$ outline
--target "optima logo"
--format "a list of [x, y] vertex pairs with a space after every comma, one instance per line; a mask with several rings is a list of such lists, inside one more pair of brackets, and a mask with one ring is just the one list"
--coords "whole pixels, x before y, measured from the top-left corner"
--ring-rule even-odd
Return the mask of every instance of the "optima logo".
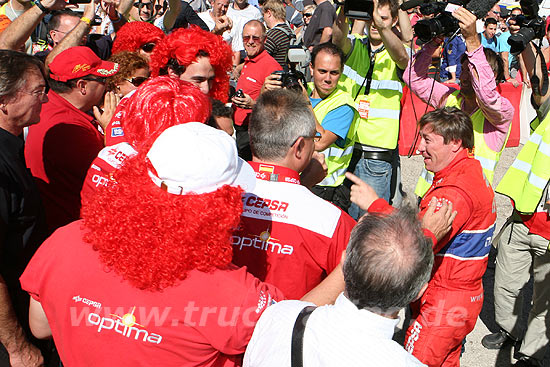
[[98, 333], [104, 330], [115, 330], [113, 331], [129, 338], [133, 336], [135, 340], [141, 339], [143, 342], [147, 342], [155, 344], [160, 344], [163, 337], [157, 334], [148, 332], [143, 325], [136, 323], [136, 318], [134, 314], [135, 306], [131, 312], [121, 316], [115, 314], [111, 314], [112, 317], [103, 317], [95, 313], [90, 313], [87, 320], [90, 324], [98, 326], [97, 331]]
[[270, 233], [266, 230], [258, 236], [256, 235], [252, 237], [240, 236], [232, 235], [232, 246], [238, 246], [240, 251], [245, 247], [251, 247], [268, 252], [286, 255], [291, 255], [293, 252], [293, 246], [289, 245], [285, 245], [281, 244], [278, 240], [271, 237]]

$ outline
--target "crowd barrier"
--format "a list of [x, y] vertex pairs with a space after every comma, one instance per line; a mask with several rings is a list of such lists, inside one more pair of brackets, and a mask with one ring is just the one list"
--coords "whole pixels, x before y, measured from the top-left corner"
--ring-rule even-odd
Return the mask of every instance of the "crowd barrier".
[[[514, 117], [512, 123], [510, 135], [507, 143], [507, 147], [515, 147], [524, 142], [529, 133], [529, 123], [533, 117], [534, 111], [529, 102], [531, 91], [530, 89], [522, 85], [515, 87], [510, 83], [501, 83], [497, 88], [501, 95], [509, 100], [514, 107]], [[424, 103], [405, 86], [403, 89], [403, 97], [401, 103], [402, 108], [401, 112], [399, 142], [399, 151], [400, 155], [417, 154], [416, 149], [418, 142], [417, 140], [415, 144], [416, 128], [416, 121], [426, 112], [434, 110]], [[455, 84], [446, 84], [448, 85], [459, 89], [459, 86]], [[411, 152], [414, 143], [414, 150]]]

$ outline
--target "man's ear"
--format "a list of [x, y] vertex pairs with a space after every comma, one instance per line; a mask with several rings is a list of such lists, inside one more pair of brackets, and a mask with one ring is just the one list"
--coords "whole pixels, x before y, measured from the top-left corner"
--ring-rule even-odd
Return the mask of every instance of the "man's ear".
[[452, 152], [455, 153], [459, 151], [462, 147], [462, 140], [460, 139], [456, 140], [453, 140], [448, 144], [452, 146]]
[[82, 95], [86, 95], [87, 94], [87, 90], [86, 87], [88, 83], [89, 82], [83, 79], [79, 79], [76, 83], [76, 85]]
[[416, 301], [421, 298], [422, 294], [423, 295], [427, 288], [428, 287], [428, 283], [425, 283], [417, 295], [413, 301], [412, 299], [412, 302]]
[[398, 22], [398, 17], [396, 17], [392, 19], [392, 28], [396, 26]]

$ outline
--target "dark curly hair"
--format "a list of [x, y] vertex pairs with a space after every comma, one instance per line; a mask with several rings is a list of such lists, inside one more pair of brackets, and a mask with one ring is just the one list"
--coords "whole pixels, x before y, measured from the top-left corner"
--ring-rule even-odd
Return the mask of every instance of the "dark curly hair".
[[134, 72], [139, 69], [145, 69], [149, 70], [149, 66], [147, 60], [142, 56], [135, 52], [127, 51], [122, 51], [112, 56], [108, 61], [114, 62], [119, 64], [119, 68], [118, 72], [114, 75], [106, 79], [106, 91], [112, 91], [116, 90], [116, 85], [126, 79], [131, 78]]
[[157, 44], [151, 56], [150, 66], [152, 75], [155, 76], [167, 74], [169, 64], [177, 63], [180, 68], [180, 72], [184, 71], [186, 67], [196, 60], [198, 56], [208, 56], [214, 69], [215, 75], [212, 87], [210, 91], [210, 96], [223, 102], [227, 102], [229, 86], [229, 77], [228, 73], [232, 65], [232, 53], [230, 47], [221, 37], [205, 31], [196, 26], [192, 26], [186, 29], [180, 28], [174, 31]]

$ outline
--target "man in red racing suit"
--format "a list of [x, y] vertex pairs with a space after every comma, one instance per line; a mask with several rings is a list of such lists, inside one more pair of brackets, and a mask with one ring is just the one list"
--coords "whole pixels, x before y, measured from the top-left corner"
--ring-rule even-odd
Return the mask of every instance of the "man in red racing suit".
[[[411, 304], [413, 321], [407, 331], [404, 348], [428, 366], [460, 366], [459, 361], [462, 341], [473, 329], [483, 304], [483, 292], [482, 277], [485, 271], [496, 218], [496, 211], [493, 205], [494, 192], [483, 174], [481, 166], [471, 153], [473, 142], [472, 124], [466, 114], [455, 108], [445, 108], [425, 114], [419, 122], [422, 140], [418, 148], [424, 159], [427, 168], [435, 173], [434, 182], [420, 202], [420, 217], [426, 212], [432, 198], [437, 197], [438, 205], [444, 200], [452, 203], [457, 214], [449, 232], [433, 246], [435, 258], [432, 276], [426, 291], [421, 298]], [[356, 184], [352, 187], [351, 200], [371, 212], [388, 212], [393, 209], [387, 202], [378, 198], [372, 189], [358, 179], [349, 175]]]

